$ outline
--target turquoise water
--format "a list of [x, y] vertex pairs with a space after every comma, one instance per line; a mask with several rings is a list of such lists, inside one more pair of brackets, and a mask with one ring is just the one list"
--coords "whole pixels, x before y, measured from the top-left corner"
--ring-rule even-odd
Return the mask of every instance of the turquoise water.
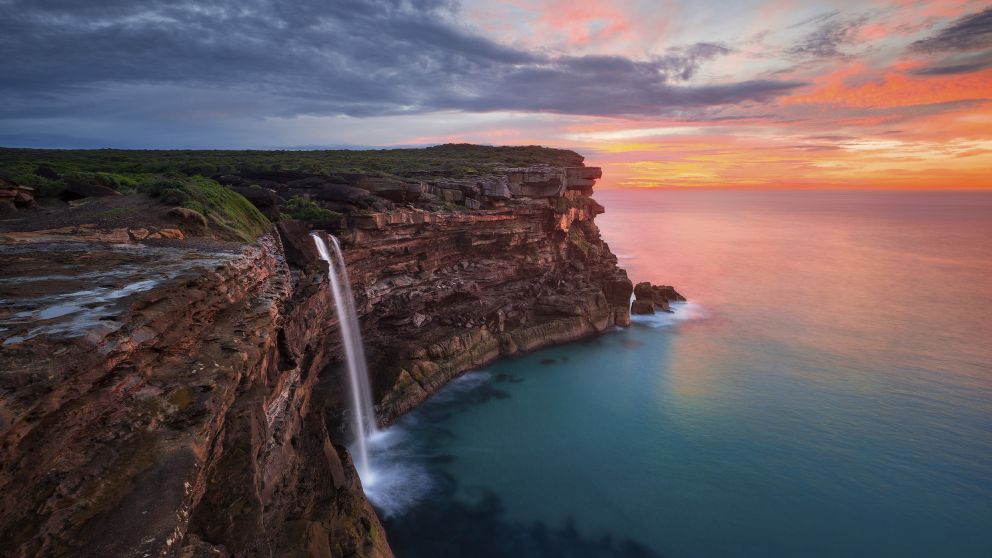
[[654, 192], [598, 193], [608, 212], [598, 220], [605, 238], [634, 279], [673, 284], [691, 300], [673, 315], [647, 319], [591, 340], [535, 352], [464, 375], [372, 443], [378, 478], [369, 490], [384, 520], [391, 543], [399, 558], [459, 556], [644, 556], [695, 557], [897, 556], [992, 557], [992, 195], [976, 193]]

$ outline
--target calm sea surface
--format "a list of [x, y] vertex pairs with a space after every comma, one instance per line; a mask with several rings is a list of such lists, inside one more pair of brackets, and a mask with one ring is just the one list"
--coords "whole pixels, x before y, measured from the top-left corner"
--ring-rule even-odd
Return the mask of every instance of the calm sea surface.
[[673, 284], [691, 300], [673, 315], [639, 320], [630, 329], [504, 361], [462, 377], [373, 442], [377, 476], [369, 488], [398, 557], [494, 556], [841, 557], [992, 557], [992, 195], [986, 193], [605, 191], [595, 197], [608, 208], [597, 223], [633, 280]]

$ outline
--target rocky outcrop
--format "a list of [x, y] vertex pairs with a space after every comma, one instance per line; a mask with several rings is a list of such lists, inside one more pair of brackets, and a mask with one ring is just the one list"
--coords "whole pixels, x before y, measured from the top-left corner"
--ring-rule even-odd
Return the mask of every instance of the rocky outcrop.
[[[437, 199], [464, 205], [468, 211], [433, 211], [410, 203], [400, 207], [393, 201], [414, 191], [396, 181], [372, 179], [358, 175], [339, 175], [318, 179], [283, 173], [252, 174], [251, 180], [269, 180], [268, 185], [284, 195], [300, 193], [300, 184], [310, 184], [312, 199], [331, 201], [328, 192], [358, 190], [366, 193], [333, 198], [333, 209], [345, 211], [347, 226], [339, 230], [363, 326], [380, 422], [385, 423], [414, 407], [456, 375], [502, 356], [576, 339], [629, 323], [632, 284], [600, 235], [593, 219], [605, 209], [589, 197], [599, 168], [541, 166], [510, 169], [483, 179], [451, 179], [422, 184], [415, 199], [428, 204]], [[302, 267], [314, 265], [317, 257], [307, 239], [299, 246], [288, 247], [292, 262]], [[364, 202], [367, 192], [376, 192], [377, 203]], [[387, 188], [392, 192], [388, 201], [380, 197]], [[238, 182], [227, 176], [226, 183]]]
[[643, 282], [637, 284], [634, 288], [634, 293], [635, 299], [632, 304], [631, 309], [632, 314], [648, 315], [656, 313], [656, 311], [665, 312], [671, 312], [670, 303], [675, 302], [683, 302], [687, 300], [671, 286], [665, 285], [653, 285], [648, 282]]
[[593, 218], [604, 210], [580, 190], [565, 190], [560, 198], [511, 196], [503, 207], [462, 213], [433, 213], [410, 208], [367, 214], [352, 220], [355, 228], [343, 235], [345, 253], [363, 321], [380, 418], [384, 423], [409, 410], [462, 371], [485, 364], [498, 357], [576, 339], [629, 323], [629, 301], [633, 286], [600, 236]]
[[65, 189], [61, 195], [61, 199], [68, 201], [94, 197], [120, 196], [121, 193], [107, 186], [80, 181], [74, 180], [69, 180]]
[[472, 210], [502, 208], [511, 200], [530, 199], [563, 199], [570, 196], [591, 196], [594, 183], [602, 174], [598, 167], [557, 166], [541, 164], [524, 167], [499, 167], [485, 174], [457, 177], [437, 177], [429, 179], [403, 178], [354, 173], [309, 174], [297, 171], [251, 171], [236, 175], [222, 175], [215, 178], [244, 196], [268, 216], [276, 218], [281, 204], [293, 197], [303, 197], [317, 202], [327, 209], [347, 213], [388, 212], [394, 209], [412, 206], [426, 211], [437, 212], [448, 204]]
[[[0, 314], [5, 329], [27, 321], [31, 326], [5, 338], [0, 356], [0, 436], [3, 458], [0, 473], [0, 534], [6, 556], [390, 556], [384, 533], [362, 493], [347, 451], [329, 438], [327, 424], [336, 422], [336, 318], [319, 267], [290, 270], [278, 235], [270, 235], [241, 250], [148, 247], [139, 251], [107, 244], [21, 244], [3, 247], [5, 299], [19, 311]], [[74, 270], [69, 279], [51, 280], [52, 270]]]
[[34, 191], [32, 188], [18, 184], [12, 181], [0, 178], [0, 214], [30, 207], [34, 205]]
[[[319, 259], [309, 235], [314, 224], [284, 220], [253, 244], [231, 244], [196, 236], [203, 227], [190, 209], [166, 215], [184, 228], [86, 225], [10, 229], [0, 235], [0, 371], [0, 522], [5, 556], [391, 556], [386, 536], [364, 494], [341, 435], [348, 430], [336, 312], [326, 287], [326, 266]], [[379, 420], [385, 423], [411, 409], [459, 373], [500, 357], [582, 337], [629, 324], [632, 284], [601, 237], [593, 219], [605, 210], [589, 196], [600, 169], [570, 166], [509, 167], [484, 176], [412, 180], [345, 174], [315, 176], [290, 170], [246, 173], [218, 178], [276, 216], [280, 200], [305, 196], [343, 214], [332, 231], [341, 239], [365, 339]], [[651, 287], [651, 297], [670, 294]]]

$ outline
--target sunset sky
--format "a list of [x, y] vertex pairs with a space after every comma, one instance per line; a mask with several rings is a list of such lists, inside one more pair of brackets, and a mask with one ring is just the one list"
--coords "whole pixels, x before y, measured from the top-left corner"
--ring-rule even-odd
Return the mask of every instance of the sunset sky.
[[992, 188], [992, 3], [977, 1], [862, 0], [829, 2], [732, 0], [706, 2], [573, 0], [515, 1], [448, 0], [159, 2], [38, 0], [0, 0], [0, 145], [40, 147], [279, 148], [402, 146], [440, 143], [539, 144], [576, 149], [605, 170], [602, 187], [797, 187]]

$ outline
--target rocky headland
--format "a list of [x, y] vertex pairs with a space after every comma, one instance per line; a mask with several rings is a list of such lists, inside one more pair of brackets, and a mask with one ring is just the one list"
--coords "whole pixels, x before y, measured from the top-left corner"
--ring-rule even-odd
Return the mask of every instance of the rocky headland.
[[[423, 150], [285, 155], [276, 162], [257, 152], [59, 152], [0, 150], [0, 454], [0, 555], [9, 556], [391, 556], [387, 536], [365, 496], [349, 455], [338, 319], [310, 233], [333, 234], [341, 240], [364, 336], [378, 421], [384, 425], [417, 405], [458, 374], [506, 355], [576, 339], [629, 323], [633, 285], [600, 235], [594, 218], [605, 210], [590, 195], [601, 172], [573, 152], [538, 148], [439, 147]], [[680, 296], [669, 287], [637, 286], [638, 311], [663, 310]]]

